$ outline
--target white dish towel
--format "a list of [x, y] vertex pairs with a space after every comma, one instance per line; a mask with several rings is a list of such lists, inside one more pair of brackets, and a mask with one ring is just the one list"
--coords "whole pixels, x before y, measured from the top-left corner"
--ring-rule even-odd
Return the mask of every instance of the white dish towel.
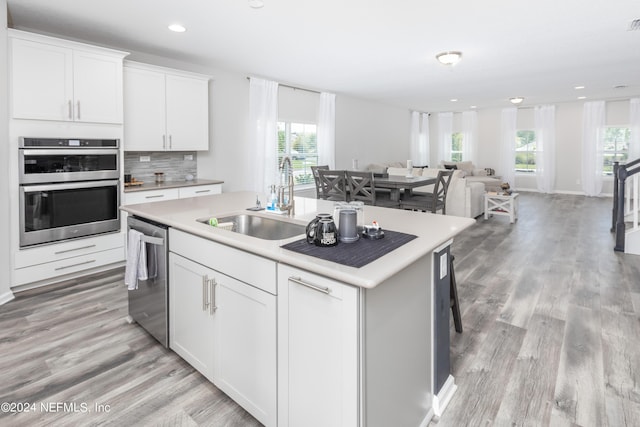
[[128, 232], [128, 237], [127, 256], [125, 270], [125, 284], [129, 290], [134, 290], [138, 288], [138, 280], [148, 280], [146, 244], [142, 239], [143, 233], [136, 230], [130, 229]]

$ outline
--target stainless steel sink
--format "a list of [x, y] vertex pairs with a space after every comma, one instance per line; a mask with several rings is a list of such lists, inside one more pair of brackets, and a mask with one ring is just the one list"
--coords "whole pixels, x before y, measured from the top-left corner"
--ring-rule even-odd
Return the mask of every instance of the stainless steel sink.
[[[303, 234], [307, 231], [305, 226], [277, 219], [247, 214], [241, 214], [218, 218], [218, 224], [229, 223], [233, 223], [233, 227], [231, 231], [258, 238], [268, 240], [277, 240], [284, 239]], [[209, 218], [201, 218], [196, 221], [209, 224]]]

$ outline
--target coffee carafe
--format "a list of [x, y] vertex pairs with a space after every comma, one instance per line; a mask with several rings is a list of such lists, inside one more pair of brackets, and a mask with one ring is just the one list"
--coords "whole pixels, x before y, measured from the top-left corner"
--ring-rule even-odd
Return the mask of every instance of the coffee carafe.
[[315, 219], [310, 222], [306, 228], [306, 238], [308, 243], [323, 247], [328, 247], [338, 245], [338, 235], [337, 228], [333, 220], [333, 217], [329, 214], [318, 214]]

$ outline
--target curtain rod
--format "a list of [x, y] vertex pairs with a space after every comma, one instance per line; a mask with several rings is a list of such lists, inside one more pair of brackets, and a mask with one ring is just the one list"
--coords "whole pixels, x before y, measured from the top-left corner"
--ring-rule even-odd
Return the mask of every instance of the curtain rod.
[[[289, 88], [295, 90], [300, 90], [318, 94], [322, 94], [321, 93], [320, 91], [304, 88], [293, 86], [285, 84], [278, 83], [279, 86]], [[252, 78], [250, 77], [246, 77], [247, 80], [249, 80]]]

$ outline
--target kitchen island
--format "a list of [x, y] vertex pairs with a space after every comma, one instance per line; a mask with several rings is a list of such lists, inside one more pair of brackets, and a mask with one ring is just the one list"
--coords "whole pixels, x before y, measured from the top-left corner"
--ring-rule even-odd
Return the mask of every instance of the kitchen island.
[[476, 222], [470, 219], [366, 206], [364, 214], [366, 223], [376, 220], [384, 229], [414, 235], [414, 239], [360, 268], [352, 267], [291, 251], [281, 246], [302, 239], [304, 234], [281, 240], [265, 240], [213, 227], [197, 220], [239, 214], [250, 214], [305, 225], [321, 212], [333, 213], [333, 202], [295, 197], [295, 215], [290, 217], [264, 212], [250, 212], [245, 209], [255, 204], [256, 193], [239, 192], [147, 204], [129, 205], [122, 208], [130, 214], [169, 226], [170, 274], [170, 347], [264, 424], [276, 426], [319, 425], [351, 426], [426, 425], [434, 415], [441, 414], [455, 390], [453, 378], [449, 374], [449, 247], [455, 235]]

